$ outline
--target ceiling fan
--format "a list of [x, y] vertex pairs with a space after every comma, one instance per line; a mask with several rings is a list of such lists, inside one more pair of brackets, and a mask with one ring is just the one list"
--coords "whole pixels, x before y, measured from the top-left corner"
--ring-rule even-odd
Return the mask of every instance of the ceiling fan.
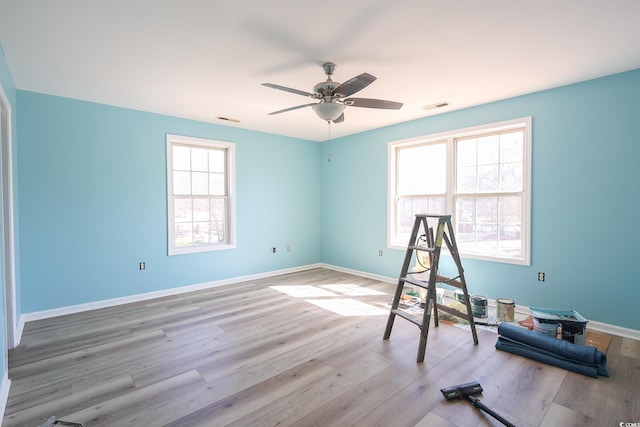
[[317, 115], [323, 120], [339, 123], [344, 121], [344, 111], [346, 106], [382, 109], [400, 109], [403, 105], [402, 103], [378, 99], [364, 98], [355, 98], [349, 97], [361, 90], [377, 79], [374, 75], [363, 73], [342, 83], [333, 81], [331, 77], [337, 66], [331, 62], [323, 63], [323, 68], [328, 79], [315, 85], [313, 93], [295, 89], [270, 83], [262, 83], [263, 86], [305, 96], [313, 99], [320, 100], [320, 102], [304, 104], [272, 112], [268, 115], [274, 115], [311, 106]]

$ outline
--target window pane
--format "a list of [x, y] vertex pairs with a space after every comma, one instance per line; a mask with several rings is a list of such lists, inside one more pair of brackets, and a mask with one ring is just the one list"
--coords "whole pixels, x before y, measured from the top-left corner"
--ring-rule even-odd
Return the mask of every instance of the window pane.
[[219, 221], [226, 222], [226, 199], [211, 199], [211, 208], [210, 215], [211, 213], [210, 219], [214, 221]]
[[196, 171], [200, 171], [204, 172], [208, 171], [208, 150], [201, 148], [191, 148], [191, 170]]
[[209, 172], [213, 172], [224, 173], [225, 171], [225, 152], [221, 150], [209, 150]]
[[476, 167], [477, 161], [477, 148], [476, 139], [468, 139], [464, 140], [459, 140], [457, 144], [456, 150], [457, 156], [457, 162], [459, 167], [472, 166]]
[[210, 226], [209, 222], [194, 222], [193, 227], [193, 244], [206, 244], [210, 243]]
[[521, 225], [522, 221], [522, 195], [516, 195], [514, 196], [503, 196], [499, 197], [499, 224], [508, 224]]
[[208, 195], [208, 173], [204, 172], [192, 172], [192, 195]]
[[415, 214], [445, 214], [445, 197], [403, 197], [398, 200], [397, 208], [398, 228], [398, 241], [406, 244], [409, 240], [415, 219]]
[[498, 197], [477, 197], [476, 200], [476, 221], [479, 223], [485, 223], [496, 224], [498, 217]]
[[211, 233], [211, 241], [212, 243], [219, 242], [224, 242], [225, 240], [225, 222], [221, 221], [217, 221], [210, 223], [212, 224]]
[[176, 247], [184, 247], [193, 245], [192, 227], [192, 223], [179, 223], [181, 224], [176, 224], [174, 229], [175, 241], [174, 243]]
[[517, 131], [515, 132], [505, 133], [500, 136], [500, 161], [504, 163], [511, 162], [522, 162], [524, 152], [523, 148], [524, 140], [524, 131]]
[[457, 184], [457, 191], [460, 193], [464, 193], [475, 192], [477, 188], [477, 168], [474, 164], [473, 166], [458, 167]]
[[181, 222], [191, 222], [193, 219], [193, 210], [192, 199], [176, 199], [174, 206], [174, 219], [176, 223]]
[[191, 148], [177, 145], [174, 145], [172, 151], [172, 155], [173, 169], [185, 171], [190, 170], [190, 149]]
[[209, 203], [209, 199], [194, 199], [193, 204], [193, 221], [208, 221], [210, 214]]
[[476, 219], [476, 199], [472, 197], [459, 197], [457, 203], [457, 212], [456, 216], [459, 223], [475, 223]]
[[523, 175], [523, 162], [517, 163], [510, 163], [502, 164], [500, 170], [500, 182], [499, 189], [502, 191], [517, 192], [522, 191]]
[[483, 197], [459, 197], [456, 201], [456, 213], [457, 217], [456, 238], [462, 250], [470, 252], [490, 255], [511, 256], [519, 256], [521, 252], [522, 214], [522, 195], [515, 196]]
[[209, 195], [217, 195], [221, 196], [226, 195], [225, 187], [226, 189], [225, 180], [225, 175], [218, 173], [210, 173], [208, 177], [209, 179]]
[[398, 173], [397, 190], [399, 195], [442, 194], [446, 192], [446, 143], [438, 143], [411, 147], [399, 148], [397, 152], [397, 169]]
[[498, 190], [499, 180], [499, 167], [496, 163], [495, 165], [478, 166], [478, 186], [477, 191], [482, 192], [494, 192]]
[[191, 195], [191, 187], [190, 172], [182, 172], [174, 171], [173, 174], [173, 195]]
[[479, 165], [490, 165], [499, 163], [500, 155], [500, 135], [490, 135], [492, 136], [481, 137], [477, 139], [477, 149], [478, 153], [477, 157], [477, 161]]

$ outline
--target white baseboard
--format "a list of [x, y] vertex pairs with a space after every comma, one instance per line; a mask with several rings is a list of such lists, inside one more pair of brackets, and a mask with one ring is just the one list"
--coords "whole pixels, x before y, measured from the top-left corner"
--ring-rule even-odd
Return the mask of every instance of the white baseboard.
[[609, 324], [595, 321], [589, 321], [587, 325], [587, 329], [608, 334], [636, 340], [640, 340], [640, 331], [632, 329]]
[[320, 266], [319, 267], [354, 275], [393, 284], [397, 283], [398, 279], [386, 276], [379, 275], [371, 273], [355, 270], [333, 265], [321, 263], [317, 265]]
[[11, 384], [11, 380], [9, 380], [8, 376], [8, 372], [5, 371], [0, 389], [0, 414], [2, 414], [2, 418], [3, 420]]
[[23, 314], [19, 319], [20, 333], [17, 337], [19, 341], [26, 322], [51, 318], [59, 316], [116, 306], [130, 303], [144, 301], [174, 295], [213, 288], [230, 284], [265, 278], [280, 275], [298, 272], [320, 267], [320, 263], [308, 265], [243, 276], [191, 285], [129, 296], [76, 305], [41, 311]]
[[[595, 331], [640, 341], [640, 330], [636, 330], [615, 325], [589, 320], [587, 326], [588, 329]], [[345, 268], [338, 266], [323, 263], [323, 264], [318, 265], [324, 268], [368, 278], [381, 281], [396, 284], [398, 279]], [[515, 313], [523, 315], [530, 315], [530, 307], [516, 304], [515, 307]], [[496, 301], [488, 298], [488, 303], [489, 307], [496, 307]], [[451, 294], [444, 294], [450, 297], [454, 294], [450, 293]]]
[[18, 325], [17, 323], [16, 329], [14, 333], [14, 348], [18, 346], [20, 343], [25, 324], [25, 321], [23, 316], [19, 316], [21, 317], [18, 320]]
[[[16, 346], [19, 342], [26, 322], [45, 319], [59, 316], [115, 306], [129, 303], [143, 301], [161, 297], [208, 289], [220, 286], [303, 271], [315, 268], [324, 268], [371, 279], [393, 284], [397, 282], [397, 278], [385, 276], [323, 263], [316, 263], [303, 266], [226, 279], [147, 293], [77, 305], [24, 314], [20, 317], [16, 334]], [[589, 321], [587, 329], [637, 340], [640, 340], [640, 331], [596, 321]], [[515, 312], [519, 314], [530, 314], [529, 307], [520, 305], [515, 305]], [[488, 305], [495, 307], [495, 300], [488, 299]]]

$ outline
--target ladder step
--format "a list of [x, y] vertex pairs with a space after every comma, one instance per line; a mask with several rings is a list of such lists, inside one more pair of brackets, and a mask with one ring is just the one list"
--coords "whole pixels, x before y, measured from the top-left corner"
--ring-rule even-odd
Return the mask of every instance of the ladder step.
[[437, 302], [437, 310], [442, 310], [442, 311], [459, 318], [469, 321], [471, 320], [472, 315], [468, 314], [447, 306], [446, 305], [438, 304]]
[[425, 252], [435, 252], [435, 247], [430, 247], [415, 245], [411, 245], [407, 247], [410, 249]]
[[436, 278], [436, 282], [438, 283], [442, 283], [461, 289], [463, 288], [463, 285], [461, 281], [457, 278], [451, 278], [443, 276], [437, 275]]
[[428, 288], [428, 283], [423, 281], [406, 277], [402, 277], [401, 276], [400, 281], [426, 289]]
[[422, 319], [418, 318], [418, 317], [404, 311], [400, 309], [391, 309], [391, 313], [392, 313], [401, 317], [415, 324], [420, 327], [422, 327]]
[[450, 221], [451, 215], [430, 214], [425, 214], [423, 213], [421, 214], [415, 214], [416, 218], [438, 218], [438, 219], [442, 218], [446, 221]]

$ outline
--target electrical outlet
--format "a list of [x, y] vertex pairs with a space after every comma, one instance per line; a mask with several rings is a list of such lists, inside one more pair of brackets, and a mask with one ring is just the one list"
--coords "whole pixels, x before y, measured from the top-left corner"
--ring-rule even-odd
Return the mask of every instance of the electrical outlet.
[[292, 249], [291, 245], [288, 245], [287, 247], [287, 251], [291, 251]]
[[145, 266], [145, 262], [140, 262], [139, 265], [139, 270], [145, 270], [146, 264]]
[[383, 251], [381, 250], [378, 251], [378, 256], [381, 256], [379, 257], [383, 256]]
[[543, 272], [538, 272], [538, 281], [540, 281], [544, 282], [545, 280], [545, 273]]
[[274, 253], [275, 255], [276, 251], [276, 247], [272, 247], [272, 253]]

